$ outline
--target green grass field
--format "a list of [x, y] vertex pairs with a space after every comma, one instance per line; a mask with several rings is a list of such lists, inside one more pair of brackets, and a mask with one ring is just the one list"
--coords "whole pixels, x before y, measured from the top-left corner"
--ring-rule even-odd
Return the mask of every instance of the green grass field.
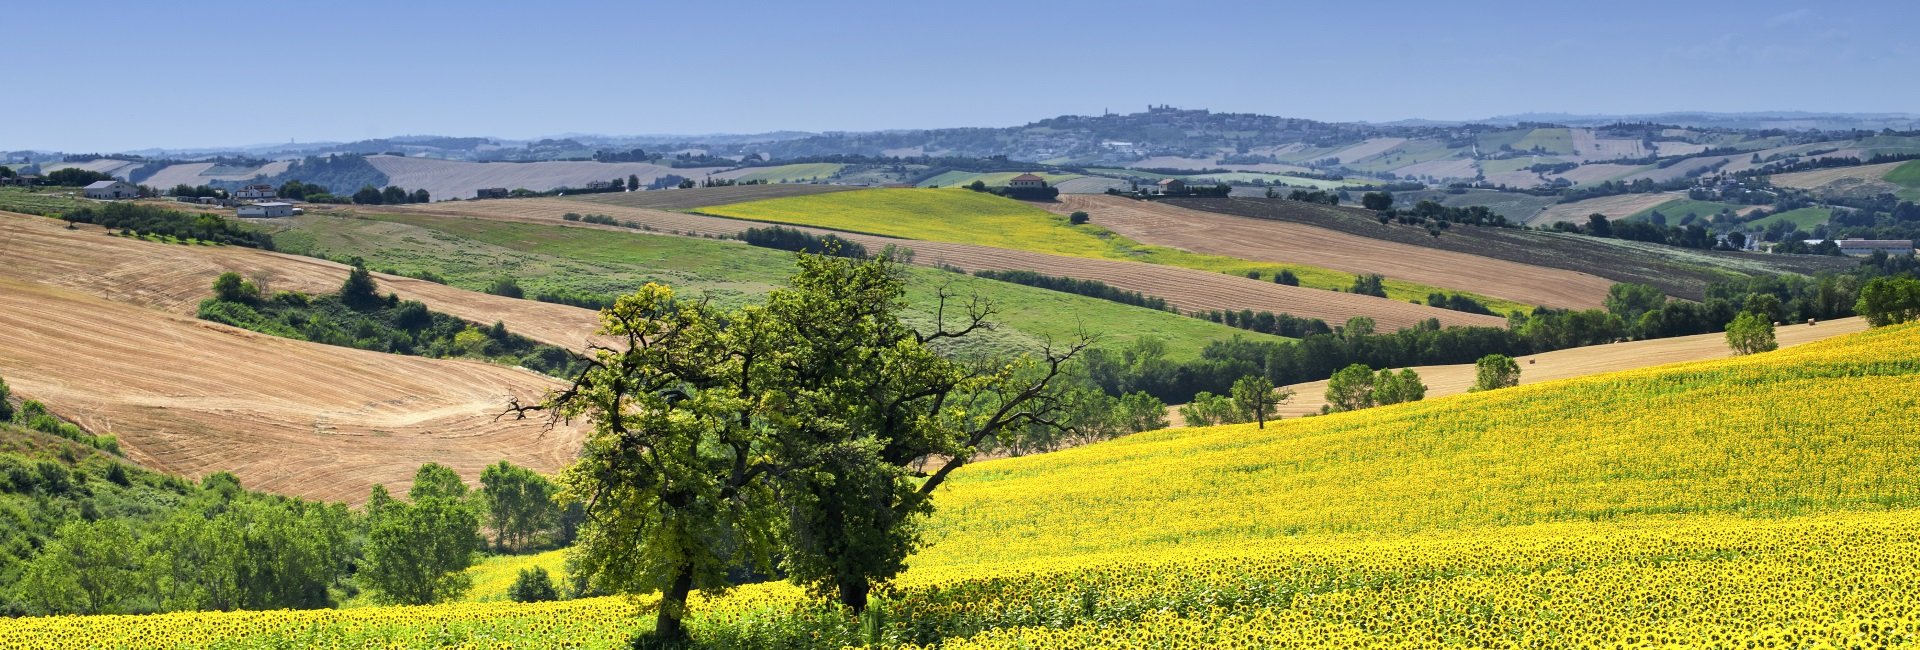
[[1731, 210], [1738, 213], [1750, 207], [1727, 203], [1686, 199], [1677, 199], [1627, 216], [1626, 219], [1646, 219], [1655, 211], [1659, 212], [1667, 218], [1668, 225], [1679, 225], [1684, 216], [1691, 213], [1701, 220], [1709, 219], [1725, 210]]
[[[97, 204], [82, 198], [76, 198], [79, 194], [78, 188], [59, 188], [37, 187], [33, 188], [11, 187], [0, 188], [0, 211], [7, 211], [41, 215], [50, 215]], [[69, 192], [75, 196], [66, 196]]]
[[1509, 158], [1478, 161], [1481, 169], [1486, 173], [1501, 173], [1525, 170], [1536, 164], [1551, 164], [1564, 161], [1558, 157], [1541, 155], [1542, 156], [1520, 156]]
[[[948, 171], [922, 181], [916, 185], [925, 188], [966, 186], [979, 180], [989, 186], [1005, 186], [1009, 180], [1026, 172], [1000, 172], [982, 173], [958, 171]], [[1083, 177], [1082, 175], [1047, 172], [1037, 172], [1047, 183], [1054, 184]]]
[[1920, 201], [1920, 160], [1908, 162], [1890, 171], [1882, 178], [1889, 182], [1899, 185], [1903, 188], [1895, 193], [1902, 199]]
[[[283, 250], [334, 256], [361, 255], [370, 267], [408, 272], [430, 271], [463, 288], [482, 290], [501, 274], [515, 277], [530, 297], [542, 291], [563, 290], [607, 295], [631, 292], [648, 282], [667, 283], [683, 293], [704, 294], [725, 305], [751, 301], [780, 284], [794, 268], [791, 253], [724, 241], [546, 225], [409, 215], [381, 215], [363, 220], [307, 215], [274, 236]], [[1193, 360], [1208, 343], [1239, 337], [1260, 340], [1283, 340], [1193, 318], [1076, 295], [972, 277], [924, 267], [911, 267], [909, 299], [914, 308], [909, 317], [917, 325], [930, 324], [936, 291], [944, 284], [953, 295], [984, 297], [998, 306], [1001, 329], [983, 336], [980, 345], [990, 352], [1032, 351], [1046, 338], [1066, 342], [1083, 331], [1099, 336], [1103, 346], [1123, 347], [1145, 336], [1165, 340], [1171, 357]]]
[[840, 172], [846, 165], [837, 163], [799, 163], [794, 164], [755, 168], [749, 173], [740, 176], [735, 179], [742, 182], [761, 181], [772, 183], [791, 182], [805, 182], [813, 180], [825, 180]]
[[1448, 148], [1445, 143], [1431, 140], [1411, 140], [1399, 146], [1384, 152], [1380, 155], [1353, 162], [1342, 161], [1346, 167], [1363, 172], [1381, 172], [1424, 162], [1453, 158], [1462, 151]]
[[1775, 222], [1784, 221], [1793, 223], [1801, 229], [1810, 230], [1816, 226], [1827, 222], [1832, 212], [1831, 208], [1807, 207], [1784, 212], [1750, 222], [1744, 225], [1751, 229], [1763, 229]]
[[1477, 145], [1483, 155], [1500, 151], [1503, 145], [1516, 150], [1521, 149], [1517, 144], [1531, 133], [1531, 129], [1510, 129], [1498, 131], [1482, 133], [1477, 137]]
[[[1065, 218], [1022, 203], [989, 194], [957, 189], [878, 189], [784, 198], [702, 208], [699, 212], [718, 216], [906, 238], [979, 245], [1076, 257], [1135, 261], [1239, 275], [1254, 273], [1266, 279], [1283, 269], [1299, 275], [1303, 286], [1326, 289], [1351, 287], [1354, 275], [1314, 266], [1265, 263], [1142, 244], [1093, 225], [1071, 226]], [[1444, 289], [1389, 278], [1386, 287], [1389, 299], [1423, 301], [1430, 293]], [[1501, 314], [1528, 307], [1518, 303], [1470, 294]]]
[[1552, 154], [1571, 154], [1575, 153], [1571, 139], [1570, 130], [1566, 128], [1536, 128], [1511, 145], [1512, 149], [1520, 151], [1532, 151], [1537, 147], [1542, 151]]

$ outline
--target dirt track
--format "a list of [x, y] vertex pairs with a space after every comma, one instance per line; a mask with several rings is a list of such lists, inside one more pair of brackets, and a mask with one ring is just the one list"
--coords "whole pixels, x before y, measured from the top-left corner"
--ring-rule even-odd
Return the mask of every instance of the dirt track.
[[[948, 264], [967, 270], [1029, 270], [1051, 275], [1103, 281], [1111, 286], [1164, 298], [1184, 311], [1247, 309], [1323, 319], [1333, 324], [1361, 315], [1372, 317], [1382, 329], [1401, 329], [1433, 317], [1448, 325], [1504, 326], [1504, 319], [1418, 305], [1374, 297], [1289, 286], [1212, 272], [1133, 262], [1069, 257], [964, 244], [935, 242], [841, 233], [845, 237], [876, 251], [889, 244], [902, 245], [915, 250], [915, 263], [931, 265]], [[380, 211], [501, 220], [632, 231], [628, 229], [564, 221], [561, 216], [568, 212], [593, 212], [644, 224], [663, 234], [732, 235], [759, 224], [718, 217], [598, 204], [585, 211], [581, 202], [561, 199], [515, 199], [511, 200], [450, 202], [407, 206], [382, 206]], [[827, 230], [802, 228], [819, 234]]]
[[[1723, 332], [1700, 335], [1592, 346], [1550, 352], [1517, 358], [1521, 371], [1521, 383], [1526, 384], [1675, 363], [1732, 357]], [[1865, 320], [1856, 317], [1823, 322], [1811, 327], [1803, 323], [1782, 325], [1776, 330], [1779, 346], [1788, 347], [1867, 330]], [[1466, 393], [1475, 380], [1474, 364], [1414, 367], [1428, 388], [1427, 398]], [[1296, 395], [1278, 410], [1282, 417], [1297, 417], [1318, 413], [1325, 402], [1326, 380], [1286, 386]], [[1178, 423], [1178, 408], [1169, 408], [1169, 416]]]
[[1063, 195], [1059, 202], [1032, 204], [1060, 214], [1086, 210], [1094, 223], [1141, 242], [1259, 261], [1307, 264], [1353, 273], [1378, 273], [1392, 278], [1532, 304], [1563, 308], [1588, 308], [1601, 306], [1613, 282], [1593, 275], [1363, 237], [1303, 224], [1247, 218], [1188, 209], [1162, 203], [1099, 195]]
[[[0, 258], [8, 261], [0, 275], [72, 288], [104, 298], [191, 316], [200, 302], [211, 295], [211, 283], [221, 272], [234, 271], [250, 278], [266, 278], [269, 291], [291, 290], [309, 293], [336, 292], [349, 271], [345, 265], [314, 258], [229, 246], [188, 246], [163, 244], [111, 236], [92, 226], [67, 231], [59, 220], [0, 212]], [[382, 290], [425, 303], [432, 309], [480, 323], [504, 322], [510, 330], [546, 343], [579, 350], [599, 324], [595, 312], [567, 306], [488, 295], [406, 277], [375, 274]]]
[[360, 503], [375, 483], [402, 490], [420, 464], [439, 461], [474, 481], [483, 467], [503, 459], [551, 473], [575, 457], [580, 439], [572, 428], [545, 432], [537, 421], [494, 421], [510, 394], [534, 398], [557, 382], [528, 371], [475, 362], [438, 360], [377, 353], [271, 337], [22, 279], [12, 264], [0, 274], [0, 374], [23, 396], [40, 400], [93, 431], [117, 434], [129, 458], [155, 469], [191, 477], [232, 470], [247, 487], [279, 494]]

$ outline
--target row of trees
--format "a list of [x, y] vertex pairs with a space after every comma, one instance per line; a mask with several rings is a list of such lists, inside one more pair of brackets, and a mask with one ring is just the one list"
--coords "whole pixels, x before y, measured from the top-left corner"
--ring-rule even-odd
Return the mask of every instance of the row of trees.
[[273, 250], [273, 241], [271, 235], [247, 225], [212, 214], [188, 214], [153, 206], [127, 202], [113, 202], [98, 206], [86, 206], [63, 213], [61, 217], [71, 225], [84, 224], [98, 225], [110, 232], [118, 230], [125, 234], [148, 236], [165, 236]]
[[430, 202], [431, 197], [427, 190], [419, 189], [409, 192], [398, 186], [387, 186], [383, 189], [377, 188], [371, 185], [364, 185], [351, 196], [352, 203], [363, 205], [392, 205]]

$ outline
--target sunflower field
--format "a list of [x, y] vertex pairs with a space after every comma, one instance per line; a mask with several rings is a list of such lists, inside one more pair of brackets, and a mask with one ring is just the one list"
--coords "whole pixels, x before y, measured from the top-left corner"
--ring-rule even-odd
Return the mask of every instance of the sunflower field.
[[[1920, 646], [1920, 324], [1885, 328], [1770, 353], [1524, 386], [1279, 423], [1262, 430], [1246, 425], [1153, 432], [1055, 453], [979, 463], [957, 473], [940, 494], [913, 565], [861, 615], [850, 615], [784, 583], [755, 584], [695, 599], [689, 629], [710, 647], [1086, 648], [1271, 647], [1358, 648], [1870, 648]], [[0, 619], [0, 647], [99, 648], [129, 647], [618, 647], [649, 623], [647, 598], [612, 597], [526, 605], [501, 602], [294, 612], [246, 612]]]

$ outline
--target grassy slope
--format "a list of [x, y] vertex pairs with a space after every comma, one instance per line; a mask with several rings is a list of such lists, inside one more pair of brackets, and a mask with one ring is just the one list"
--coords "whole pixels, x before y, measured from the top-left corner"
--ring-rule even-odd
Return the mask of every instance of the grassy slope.
[[1792, 222], [1800, 228], [1810, 230], [1816, 226], [1827, 222], [1832, 212], [1831, 208], [1808, 207], [1784, 212], [1746, 223], [1745, 226], [1750, 229], [1760, 229], [1768, 226], [1775, 222], [1784, 221]]
[[1565, 128], [1537, 128], [1528, 133], [1512, 145], [1513, 149], [1521, 151], [1530, 151], [1537, 147], [1549, 154], [1571, 154], [1575, 153], [1571, 139], [1570, 129]]
[[[792, 271], [791, 253], [727, 242], [556, 226], [410, 215], [384, 215], [376, 219], [301, 218], [293, 229], [275, 237], [283, 248], [337, 256], [362, 255], [373, 268], [391, 267], [403, 272], [432, 271], [459, 287], [480, 290], [501, 274], [514, 276], [530, 296], [543, 290], [564, 289], [603, 294], [627, 293], [650, 281], [668, 284], [683, 292], [706, 293], [722, 303], [737, 304], [772, 289]], [[983, 339], [995, 350], [1032, 349], [1041, 339], [1070, 340], [1083, 328], [1102, 337], [1103, 345], [1121, 347], [1140, 337], [1153, 336], [1165, 340], [1173, 357], [1193, 359], [1206, 344], [1239, 336], [1260, 340], [1283, 340], [1190, 318], [1086, 297], [914, 267], [909, 299], [916, 307], [912, 318], [929, 320], [935, 292], [943, 283], [960, 296], [980, 295], [1001, 308], [996, 320], [1005, 327]]]
[[1899, 185], [1903, 188], [1896, 193], [1901, 199], [1920, 201], [1920, 160], [1907, 162], [1883, 175], [1884, 180]]
[[1732, 210], [1737, 213], [1751, 207], [1728, 203], [1709, 201], [1700, 201], [1682, 198], [1628, 215], [1626, 219], [1645, 219], [1654, 211], [1658, 211], [1667, 217], [1669, 225], [1677, 225], [1686, 214], [1692, 213], [1702, 220], [1709, 219], [1723, 210]]
[[[1351, 286], [1354, 275], [1313, 266], [1263, 263], [1141, 244], [1093, 225], [1070, 226], [1065, 218], [1019, 202], [988, 194], [957, 189], [879, 189], [767, 200], [701, 208], [703, 214], [768, 222], [801, 225], [906, 238], [972, 244], [1069, 256], [1144, 262], [1239, 275], [1254, 272], [1267, 279], [1284, 268], [1300, 276], [1303, 286], [1322, 288], [1345, 288]], [[1428, 294], [1443, 289], [1390, 279], [1385, 283], [1389, 299], [1424, 301]], [[1476, 296], [1492, 309], [1503, 312], [1523, 307], [1518, 303]]]

